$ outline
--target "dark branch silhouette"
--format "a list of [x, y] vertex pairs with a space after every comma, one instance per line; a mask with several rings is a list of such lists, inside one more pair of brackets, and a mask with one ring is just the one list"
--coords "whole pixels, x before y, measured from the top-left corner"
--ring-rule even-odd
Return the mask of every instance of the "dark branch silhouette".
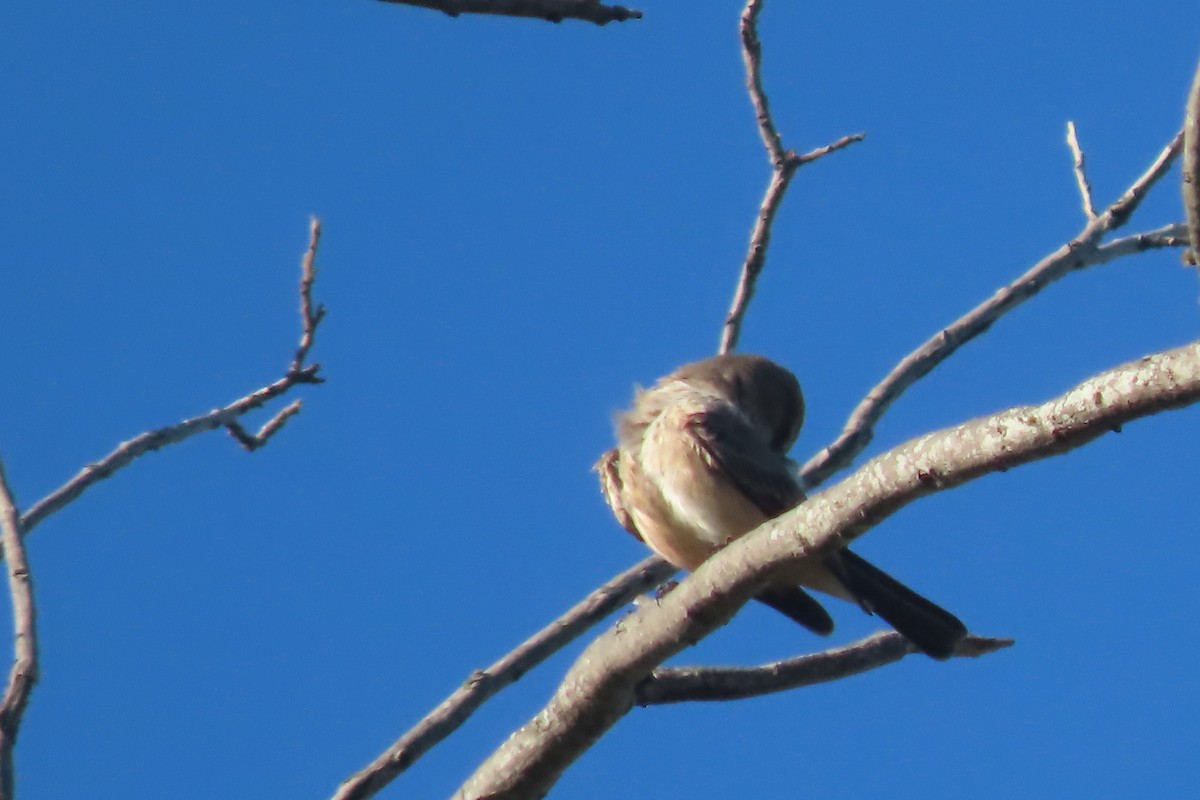
[[615, 21], [619, 22], [642, 17], [642, 12], [617, 5], [606, 5], [595, 0], [382, 0], [386, 2], [421, 7], [440, 11], [453, 17], [463, 14], [477, 14], [535, 18], [557, 23], [567, 19], [576, 19], [602, 25]]

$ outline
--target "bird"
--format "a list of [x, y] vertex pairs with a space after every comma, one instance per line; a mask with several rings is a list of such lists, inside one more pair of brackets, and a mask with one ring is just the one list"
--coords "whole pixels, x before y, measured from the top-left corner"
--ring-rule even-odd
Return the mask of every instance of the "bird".
[[[603, 496], [620, 525], [673, 565], [691, 572], [717, 551], [769, 519], [784, 513], [807, 499], [787, 455], [798, 436], [806, 411], [800, 385], [793, 372], [761, 355], [729, 353], [685, 365], [668, 374], [649, 390], [637, 389], [632, 407], [615, 418], [617, 445], [596, 462]], [[810, 559], [786, 583], [767, 586], [755, 598], [821, 636], [833, 632], [833, 620], [822, 604], [801, 586], [857, 604], [883, 619], [925, 654], [940, 660], [951, 657], [968, 630], [961, 620], [848, 549], [842, 548]]]

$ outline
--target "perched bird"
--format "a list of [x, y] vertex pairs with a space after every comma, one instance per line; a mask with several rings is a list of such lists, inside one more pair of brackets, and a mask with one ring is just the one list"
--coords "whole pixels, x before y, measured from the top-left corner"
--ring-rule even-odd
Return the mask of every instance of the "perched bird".
[[[786, 455], [798, 435], [805, 409], [799, 384], [792, 372], [761, 356], [729, 353], [686, 365], [661, 379], [652, 389], [637, 391], [632, 408], [617, 418], [617, 445], [596, 463], [604, 496], [620, 524], [676, 567], [691, 571], [728, 543], [806, 500]], [[796, 577], [802, 585], [854, 603], [882, 618], [924, 652], [937, 659], [949, 658], [967, 630], [960, 620], [845, 548], [813, 560]], [[820, 635], [833, 631], [833, 621], [822, 605], [797, 585], [770, 586], [756, 598]]]

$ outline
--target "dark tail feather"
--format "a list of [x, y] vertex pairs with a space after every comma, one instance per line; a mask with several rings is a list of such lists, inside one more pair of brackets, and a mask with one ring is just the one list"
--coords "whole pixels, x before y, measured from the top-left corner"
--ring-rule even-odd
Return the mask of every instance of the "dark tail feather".
[[756, 599], [772, 608], [819, 635], [829, 635], [834, 630], [834, 622], [821, 604], [801, 588], [793, 586], [783, 587], [769, 587], [757, 595]]
[[968, 634], [967, 628], [957, 617], [918, 594], [849, 550], [843, 550], [830, 561], [830, 567], [868, 611], [876, 613], [923, 652], [936, 659], [946, 659], [953, 655], [957, 643]]

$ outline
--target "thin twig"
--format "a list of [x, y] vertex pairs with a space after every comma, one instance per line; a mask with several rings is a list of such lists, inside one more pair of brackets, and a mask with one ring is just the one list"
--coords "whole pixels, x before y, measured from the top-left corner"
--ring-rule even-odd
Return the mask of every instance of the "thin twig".
[[[73, 501], [89, 488], [127, 466], [140, 457], [163, 447], [181, 442], [199, 433], [235, 423], [243, 416], [299, 385], [322, 383], [319, 364], [304, 365], [301, 360], [307, 357], [316, 328], [324, 314], [323, 307], [313, 308], [310, 296], [314, 272], [312, 263], [319, 234], [319, 222], [314, 219], [311, 226], [310, 244], [303, 261], [304, 277], [301, 284], [301, 300], [303, 332], [296, 356], [283, 377], [222, 407], [167, 427], [143, 433], [119, 445], [102, 459], [83, 468], [76, 476], [32, 506], [23, 516], [22, 522], [26, 535], [48, 517]], [[276, 431], [291, 414], [286, 409], [264, 427], [260, 434], [273, 425], [267, 436]]]
[[[293, 359], [288, 369], [288, 375], [304, 372], [308, 355], [314, 342], [315, 332], [327, 313], [324, 304], [313, 304], [312, 290], [317, 274], [315, 262], [321, 234], [321, 224], [318, 218], [312, 217], [310, 221], [310, 239], [301, 263], [301, 277], [299, 287], [302, 334]], [[299, 413], [302, 407], [302, 401], [296, 400], [280, 411], [261, 427], [257, 434], [251, 434], [237, 421], [226, 423], [226, 427], [231, 436], [248, 451], [252, 452], [264, 446], [282, 428], [289, 418]], [[311, 383], [323, 382], [314, 374]]]
[[36, 628], [36, 610], [34, 605], [32, 579], [24, 548], [22, 522], [4, 472], [0, 463], [0, 541], [8, 568], [8, 582], [12, 605], [14, 632], [14, 660], [0, 706], [0, 800], [11, 800], [14, 796], [14, 776], [13, 751], [25, 709], [39, 673]]
[[1186, 219], [1189, 227], [1190, 246], [1185, 260], [1193, 265], [1200, 264], [1200, 66], [1198, 66], [1188, 97], [1185, 114], [1184, 129], [1182, 193]]
[[565, 19], [572, 18], [604, 25], [610, 22], [642, 18], [642, 12], [618, 6], [607, 6], [595, 0], [383, 0], [387, 2], [409, 5], [437, 10], [453, 17], [463, 14], [481, 14], [536, 18], [558, 23]]
[[[995, 321], [1071, 271], [1083, 269], [1112, 259], [1115, 251], [1103, 251], [1099, 241], [1104, 235], [1124, 225], [1152, 186], [1165, 175], [1180, 151], [1183, 136], [1181, 131], [1160, 153], [1152, 164], [1119, 199], [1086, 225], [1076, 237], [1043, 259], [1023, 275], [931, 338], [903, 359], [886, 378], [871, 390], [852, 413], [837, 440], [810, 458], [800, 472], [807, 486], [819, 485], [835, 472], [851, 463], [867, 446], [873, 437], [874, 426], [900, 395], [965, 344], [988, 329]], [[1152, 246], [1150, 238], [1144, 246]]]
[[724, 323], [718, 352], [724, 354], [736, 349], [745, 315], [753, 297], [757, 281], [765, 264], [766, 254], [769, 243], [772, 223], [795, 170], [785, 165], [783, 169], [774, 172], [761, 205], [751, 237], [751, 242], [736, 287], [732, 304]]
[[1097, 247], [1093, 256], [1088, 259], [1088, 266], [1097, 266], [1121, 258], [1156, 249], [1188, 247], [1187, 225], [1183, 223], [1175, 223], [1158, 229], [1115, 239]]
[[563, 615], [486, 669], [474, 673], [465, 683], [405, 734], [368, 766], [345, 781], [334, 795], [334, 800], [364, 800], [374, 795], [419, 759], [422, 755], [457, 729], [488, 699], [558, 651], [612, 612], [671, 575], [676, 569], [657, 557], [653, 557], [616, 576]]
[[762, 79], [762, 53], [761, 42], [757, 33], [757, 24], [764, 0], [750, 0], [741, 12], [739, 29], [746, 76], [746, 85], [754, 110], [760, 134], [772, 165], [777, 170], [781, 169], [788, 159], [788, 155], [782, 144], [781, 137], [774, 124]]
[[857, 133], [849, 135], [843, 137], [830, 144], [819, 147], [804, 154], [795, 156], [795, 159], [800, 166], [810, 163], [830, 154], [862, 141], [865, 139], [865, 133]]
[[[893, 631], [879, 632], [853, 643], [821, 652], [754, 667], [678, 667], [657, 669], [636, 688], [635, 703], [640, 706], [696, 701], [718, 701], [748, 698], [839, 680], [890, 664], [919, 651], [901, 635]], [[959, 641], [954, 657], [978, 657], [1012, 645], [1014, 640], [972, 636]]]
[[772, 117], [762, 78], [762, 48], [757, 32], [757, 24], [764, 0], [749, 0], [740, 17], [740, 31], [747, 89], [756, 117], [758, 129], [772, 167], [773, 172], [759, 209], [731, 306], [724, 323], [718, 353], [728, 353], [736, 348], [746, 313], [753, 296], [758, 278], [764, 268], [773, 222], [793, 176], [799, 167], [862, 140], [865, 136], [861, 133], [843, 137], [835, 142], [801, 155], [785, 149]]
[[327, 313], [324, 304], [312, 304], [312, 289], [317, 273], [315, 261], [321, 234], [321, 222], [315, 216], [310, 219], [310, 240], [301, 262], [300, 299], [300, 312], [303, 330], [294, 358], [289, 368], [289, 372], [298, 372], [303, 369], [314, 340], [315, 331]]
[[1085, 165], [1086, 159], [1078, 139], [1075, 125], [1073, 121], [1068, 121], [1066, 141], [1071, 152], [1073, 160], [1073, 170], [1081, 197], [1082, 204], [1085, 215], [1088, 220], [1093, 220], [1098, 216], [1094, 206], [1091, 187], [1087, 178]]

